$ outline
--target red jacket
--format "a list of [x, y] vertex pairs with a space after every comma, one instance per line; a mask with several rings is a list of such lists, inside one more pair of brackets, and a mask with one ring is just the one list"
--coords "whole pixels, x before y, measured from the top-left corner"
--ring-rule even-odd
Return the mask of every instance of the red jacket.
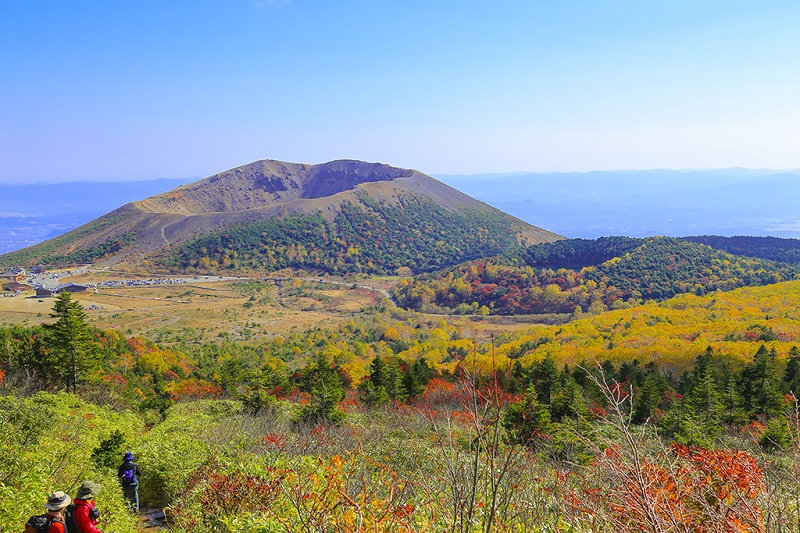
[[54, 519], [48, 529], [48, 533], [66, 533], [66, 529], [63, 516], [61, 513], [56, 514], [47, 512], [49, 513], [46, 513]]
[[95, 504], [94, 500], [82, 500], [77, 498], [74, 500], [75, 506], [75, 517], [80, 533], [103, 533], [96, 526], [98, 520], [91, 520], [89, 516], [90, 511], [95, 508]]
[[66, 528], [63, 521], [53, 520], [48, 530], [48, 533], [66, 533]]

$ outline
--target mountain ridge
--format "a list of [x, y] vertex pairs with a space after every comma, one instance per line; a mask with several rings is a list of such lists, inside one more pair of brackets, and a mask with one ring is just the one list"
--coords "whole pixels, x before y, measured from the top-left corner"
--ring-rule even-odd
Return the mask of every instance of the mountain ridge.
[[[332, 224], [347, 205], [355, 205], [373, 213], [377, 210], [404, 206], [408, 199], [419, 198], [462, 219], [468, 225], [471, 211], [489, 214], [502, 223], [518, 244], [525, 246], [560, 239], [558, 235], [525, 223], [418, 171], [352, 160], [340, 160], [314, 165], [267, 160], [261, 160], [215, 174], [199, 181], [180, 186], [170, 191], [126, 204], [74, 230], [49, 241], [0, 257], [0, 264], [69, 263], [96, 261], [106, 265], [145, 259], [157, 264], [174, 249], [186, 245], [199, 238], [235, 227], [246, 226], [295, 215], [313, 217], [319, 215]], [[466, 251], [465, 257], [473, 257], [474, 253]]]

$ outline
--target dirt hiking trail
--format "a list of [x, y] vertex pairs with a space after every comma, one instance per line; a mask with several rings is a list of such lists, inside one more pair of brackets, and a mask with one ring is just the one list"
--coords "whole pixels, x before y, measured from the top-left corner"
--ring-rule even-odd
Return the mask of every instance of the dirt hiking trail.
[[166, 530], [167, 528], [165, 516], [163, 510], [158, 508], [141, 508], [138, 514], [138, 523], [137, 530], [141, 533], [153, 533]]

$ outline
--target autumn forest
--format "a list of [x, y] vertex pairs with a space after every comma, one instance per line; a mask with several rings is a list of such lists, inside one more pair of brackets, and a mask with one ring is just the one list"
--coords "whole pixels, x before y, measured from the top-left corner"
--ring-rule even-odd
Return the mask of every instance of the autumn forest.
[[[403, 272], [389, 278], [394, 288], [357, 312], [339, 313], [326, 325], [247, 337], [162, 328], [152, 335], [136, 335], [127, 327], [97, 327], [78, 297], [62, 291], [41, 323], [0, 326], [1, 446], [0, 492], [10, 505], [0, 507], [2, 529], [15, 527], [36, 511], [39, 497], [55, 486], [73, 490], [86, 477], [107, 486], [98, 498], [106, 532], [133, 532], [138, 527], [115, 484], [114, 469], [122, 451], [133, 451], [142, 469], [142, 506], [165, 509], [170, 531], [796, 531], [800, 513], [800, 421], [796, 391], [800, 390], [800, 288], [790, 240], [770, 249], [757, 239], [727, 247], [705, 239], [605, 238], [594, 241], [568, 240], [522, 248], [421, 273]], [[291, 277], [225, 281], [245, 299], [240, 311], [253, 313], [266, 304], [295, 305], [296, 297], [324, 292], [326, 272], [306, 270], [283, 293], [273, 288]], [[201, 268], [223, 271], [240, 260], [226, 252]], [[397, 270], [397, 265], [374, 256], [368, 268]], [[323, 235], [297, 219], [293, 231]], [[351, 274], [340, 279], [354, 287], [368, 278]], [[207, 240], [204, 249], [230, 245]]]

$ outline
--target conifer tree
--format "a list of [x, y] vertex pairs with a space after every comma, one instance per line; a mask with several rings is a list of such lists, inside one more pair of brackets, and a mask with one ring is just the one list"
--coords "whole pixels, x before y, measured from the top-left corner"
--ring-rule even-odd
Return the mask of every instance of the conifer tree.
[[605, 360], [601, 366], [602, 373], [605, 377], [605, 378], [609, 383], [618, 380], [617, 372], [613, 363], [609, 360]]
[[721, 429], [720, 421], [724, 408], [718, 389], [710, 359], [706, 359], [696, 368], [692, 388], [685, 399], [685, 403], [696, 427], [709, 439], [714, 439]]
[[426, 386], [433, 376], [433, 371], [424, 356], [422, 356], [413, 363], [412, 368], [417, 380], [423, 388]]
[[560, 383], [560, 373], [549, 353], [539, 364], [536, 373], [534, 381], [534, 385], [538, 395], [538, 401], [546, 405], [552, 411], [553, 396], [557, 393]]
[[782, 398], [781, 389], [782, 381], [778, 374], [775, 348], [769, 350], [762, 344], [754, 356], [753, 361], [742, 369], [739, 380], [744, 411], [752, 418], [760, 416], [768, 419], [776, 416], [780, 416], [782, 412]]
[[408, 396], [413, 397], [423, 393], [432, 376], [432, 371], [424, 357], [419, 357], [402, 375], [402, 384]]
[[515, 360], [509, 376], [507, 390], [513, 394], [519, 394], [525, 390], [527, 378], [524, 368], [519, 360]]
[[539, 436], [548, 434], [551, 423], [549, 407], [538, 401], [538, 393], [532, 384], [526, 391], [521, 401], [510, 405], [503, 414], [502, 423], [507, 432], [510, 439], [514, 442], [531, 446]]
[[713, 358], [713, 350], [709, 347], [705, 352], [696, 358], [693, 370], [683, 380], [685, 393], [682, 397], [678, 397], [674, 400], [670, 409], [660, 424], [660, 429], [682, 444], [689, 445], [698, 444], [705, 447], [713, 446], [715, 439], [721, 430], [721, 421], [725, 408], [716, 382]]
[[362, 401], [369, 405], [381, 405], [391, 400], [396, 401], [405, 401], [409, 396], [409, 386], [412, 390], [412, 394], [418, 394], [424, 390], [418, 383], [412, 369], [408, 369], [405, 373], [401, 370], [400, 362], [396, 357], [391, 359], [388, 364], [379, 356], [375, 356], [370, 366], [370, 377], [359, 388], [362, 394]]
[[370, 377], [359, 385], [359, 390], [361, 393], [361, 401], [365, 404], [371, 406], [376, 406], [385, 404], [390, 401], [386, 386], [387, 378], [387, 371], [386, 364], [380, 356], [376, 356], [370, 365]]
[[789, 351], [789, 355], [784, 373], [783, 380], [788, 390], [792, 392], [796, 397], [800, 395], [800, 351], [796, 346], [792, 346]]
[[424, 385], [421, 384], [412, 365], [412, 367], [402, 374], [402, 382], [403, 386], [407, 392], [409, 397], [414, 397], [424, 392]]
[[638, 392], [634, 397], [633, 404], [632, 422], [636, 424], [642, 424], [655, 415], [657, 410], [663, 399], [665, 391], [669, 389], [669, 385], [665, 377], [659, 373], [657, 367], [653, 366], [649, 368], [644, 378], [644, 382]]
[[304, 378], [304, 388], [311, 396], [309, 404], [304, 406], [300, 414], [299, 421], [314, 422], [323, 421], [333, 423], [339, 423], [345, 418], [345, 414], [338, 409], [338, 403], [345, 398], [344, 386], [337, 370], [324, 353], [320, 352], [317, 356], [316, 361], [307, 368], [307, 372]]
[[748, 414], [743, 407], [745, 403], [736, 380], [731, 379], [725, 387], [722, 396], [722, 400], [724, 409], [722, 418], [725, 423], [732, 425], [742, 426], [747, 424], [749, 420]]
[[63, 290], [56, 299], [51, 316], [58, 319], [55, 323], [48, 325], [48, 340], [51, 346], [52, 362], [53, 369], [63, 377], [66, 387], [76, 391], [79, 377], [96, 368], [99, 364], [98, 352], [87, 322], [87, 315], [78, 301], [73, 300], [69, 292]]
[[551, 411], [551, 417], [553, 421], [559, 422], [565, 417], [576, 419], [586, 416], [588, 412], [584, 398], [582, 389], [572, 377], [568, 377], [565, 383], [553, 397], [553, 405]]
[[408, 399], [408, 393], [403, 382], [403, 373], [401, 369], [399, 360], [395, 356], [386, 367], [386, 375], [385, 382], [386, 392], [393, 401], [398, 401], [402, 402]]
[[375, 387], [385, 387], [387, 377], [386, 364], [380, 356], [376, 356], [370, 364], [370, 373], [369, 380], [373, 385]]

